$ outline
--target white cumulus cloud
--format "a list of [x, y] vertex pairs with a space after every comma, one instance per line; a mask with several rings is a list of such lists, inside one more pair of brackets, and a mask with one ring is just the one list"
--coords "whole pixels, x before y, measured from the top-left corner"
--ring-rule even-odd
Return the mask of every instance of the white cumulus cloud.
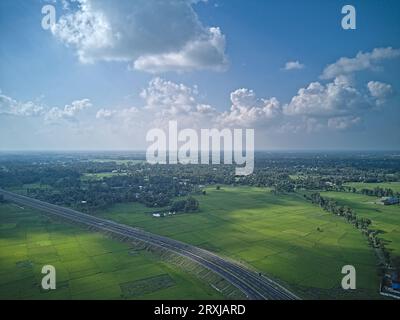
[[116, 111], [114, 110], [103, 109], [105, 108], [98, 110], [96, 114], [96, 118], [99, 119], [108, 119], [113, 117], [116, 113]]
[[171, 70], [179, 72], [207, 69], [217, 71], [222, 71], [226, 69], [228, 65], [227, 59], [224, 53], [225, 51], [225, 36], [222, 34], [220, 28], [209, 28], [208, 32], [198, 39], [188, 43], [180, 50], [175, 52], [171, 52], [153, 55], [147, 55], [139, 57], [134, 63], [134, 69], [141, 70], [153, 73], [165, 72]]
[[353, 73], [359, 71], [377, 68], [382, 61], [386, 60], [400, 57], [400, 49], [393, 49], [391, 46], [386, 48], [376, 48], [369, 52], [364, 53], [360, 51], [354, 58], [343, 57], [338, 60], [334, 63], [327, 66], [324, 70], [321, 76], [322, 79], [332, 79], [340, 75], [344, 75]]
[[145, 123], [150, 126], [163, 127], [167, 125], [169, 120], [177, 120], [186, 126], [191, 127], [200, 128], [205, 124], [209, 125], [216, 119], [217, 111], [212, 107], [199, 101], [197, 86], [191, 87], [156, 77], [150, 81], [148, 85], [139, 95], [143, 100], [143, 104], [140, 108], [118, 109], [102, 109], [97, 112], [96, 118], [106, 120], [108, 119], [115, 120], [119, 123], [123, 122], [126, 126], [138, 123]]
[[45, 113], [45, 121], [50, 122], [56, 122], [60, 120], [75, 121], [76, 121], [76, 116], [82, 111], [92, 106], [92, 105], [89, 99], [84, 99], [80, 100], [77, 100], [68, 105], [65, 105], [64, 108], [53, 107]]
[[353, 86], [348, 78], [343, 76], [337, 78], [332, 82], [326, 84], [326, 85], [316, 82], [310, 83], [306, 88], [301, 88], [298, 92], [284, 108], [285, 115], [303, 115], [311, 117], [333, 117], [350, 115], [352, 114], [361, 112], [372, 107], [369, 101], [357, 88]]
[[140, 123], [143, 128], [148, 127], [165, 128], [170, 120], [175, 120], [179, 123], [189, 128], [225, 128], [240, 127], [255, 128], [262, 131], [291, 132], [298, 132], [302, 131], [311, 132], [327, 129], [336, 130], [345, 130], [360, 124], [367, 113], [371, 112], [391, 94], [392, 90], [390, 85], [374, 81], [369, 82], [366, 90], [359, 86], [349, 76], [339, 76], [329, 83], [313, 82], [301, 89], [285, 104], [274, 97], [268, 98], [258, 98], [253, 90], [246, 88], [241, 88], [233, 91], [230, 95], [231, 107], [227, 110], [219, 110], [202, 101], [197, 86], [189, 86], [157, 77], [152, 79], [146, 88], [141, 91], [140, 96], [143, 100], [142, 106], [137, 108], [123, 109], [102, 109], [98, 111], [96, 117], [116, 126], [122, 124], [128, 129]]
[[130, 108], [125, 108], [117, 110], [107, 109], [103, 108], [97, 111], [96, 116], [97, 119], [106, 119], [117, 118], [121, 118], [125, 120], [131, 120], [135, 118], [138, 113], [138, 109], [136, 107], [132, 107]]
[[154, 73], [169, 71], [187, 71], [204, 69], [217, 70], [224, 70], [227, 65], [227, 58], [225, 54], [225, 38], [220, 29], [216, 27], [209, 28], [202, 24], [193, 8], [194, 4], [199, 1], [183, 0], [121, 0], [117, 1], [105, 0], [76, 0], [78, 5], [76, 10], [68, 10], [51, 29], [54, 36], [62, 42], [74, 48], [81, 62], [89, 63], [101, 60], [106, 61], [132, 61], [135, 69]]
[[379, 106], [385, 103], [388, 97], [389, 98], [393, 93], [393, 89], [391, 85], [377, 81], [369, 81], [367, 85], [369, 91], [371, 96], [375, 99], [378, 106]]
[[306, 66], [303, 64], [302, 64], [298, 61], [289, 61], [288, 63], [287, 61], [283, 69], [288, 71], [291, 70], [297, 70], [302, 69]]
[[2, 94], [0, 90], [0, 115], [3, 114], [18, 116], [28, 117], [33, 116], [38, 116], [42, 115], [45, 109], [42, 105], [36, 103], [31, 101], [24, 102], [16, 100], [6, 95]]
[[315, 128], [319, 130], [322, 128], [327, 127], [331, 129], [344, 130], [348, 129], [361, 123], [364, 117], [367, 113], [373, 111], [378, 106], [382, 106], [393, 90], [390, 85], [378, 82], [370, 81], [367, 86], [369, 91], [362, 90], [346, 76], [339, 76], [331, 82], [324, 84], [317, 82], [310, 83], [307, 87], [301, 88], [288, 104], [283, 106], [284, 114], [288, 117], [288, 121], [299, 122], [299, 118], [307, 130], [312, 132]]
[[222, 113], [219, 119], [222, 125], [235, 126], [235, 125], [249, 127], [259, 125], [264, 125], [281, 115], [281, 107], [280, 103], [276, 98], [262, 99], [257, 98], [253, 90], [242, 88], [231, 93], [230, 97], [232, 105], [229, 111]]

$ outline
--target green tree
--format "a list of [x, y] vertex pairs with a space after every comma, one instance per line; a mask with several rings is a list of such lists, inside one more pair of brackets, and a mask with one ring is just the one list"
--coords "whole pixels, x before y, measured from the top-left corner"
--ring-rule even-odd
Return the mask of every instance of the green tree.
[[186, 201], [184, 210], [186, 211], [184, 212], [193, 212], [198, 211], [199, 207], [199, 201], [192, 197], [189, 197]]

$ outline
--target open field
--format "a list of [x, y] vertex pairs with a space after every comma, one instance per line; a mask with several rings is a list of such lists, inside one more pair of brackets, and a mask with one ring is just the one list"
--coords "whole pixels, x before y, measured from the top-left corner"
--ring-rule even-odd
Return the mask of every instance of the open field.
[[[201, 212], [197, 213], [155, 218], [151, 216], [152, 210], [139, 204], [120, 204], [100, 214], [104, 217], [193, 244], [241, 261], [283, 282], [304, 297], [317, 298], [378, 298], [378, 289], [379, 281], [376, 265], [377, 261], [373, 252], [360, 232], [340, 218], [332, 215], [307, 202], [299, 195], [274, 195], [265, 189], [248, 187], [224, 187], [219, 191], [214, 188], [207, 188], [207, 195], [197, 197], [200, 202]], [[357, 291], [345, 292], [341, 289], [341, 268], [347, 264], [353, 264], [357, 270]]]
[[129, 159], [122, 160], [120, 159], [114, 159], [110, 158], [108, 159], [104, 158], [106, 159], [91, 159], [87, 161], [89, 161], [103, 163], [110, 162], [114, 162], [119, 165], [124, 165], [124, 164], [128, 165], [140, 164], [145, 162], [145, 160]]
[[372, 221], [371, 229], [381, 230], [382, 232], [378, 237], [387, 240], [386, 247], [391, 250], [392, 254], [396, 256], [400, 256], [400, 205], [385, 206], [374, 203], [378, 198], [358, 194], [338, 192], [324, 192], [320, 195], [337, 200], [340, 204], [349, 206], [349, 207], [353, 208], [358, 216], [368, 218]]
[[[214, 299], [223, 297], [209, 285], [201, 281], [193, 275], [182, 271], [175, 266], [161, 260], [155, 255], [146, 251], [136, 249], [125, 243], [120, 243], [101, 234], [89, 231], [66, 223], [53, 220], [32, 209], [23, 208], [13, 204], [0, 204], [0, 299], [189, 299], [193, 298]], [[42, 277], [41, 270], [42, 266], [47, 264], [55, 266], [57, 275], [57, 289], [49, 292], [43, 291], [40, 286]]]
[[82, 181], [93, 180], [101, 180], [104, 178], [108, 178], [116, 176], [122, 176], [127, 174], [125, 173], [117, 173], [109, 172], [105, 172], [103, 173], [88, 173], [84, 174], [81, 178]]
[[27, 195], [27, 190], [30, 189], [40, 189], [42, 190], [51, 189], [51, 187], [47, 185], [38, 183], [33, 183], [31, 184], [24, 184], [24, 185], [20, 187], [16, 187], [8, 188], [10, 191], [23, 195]]
[[383, 189], [387, 188], [391, 189], [396, 192], [400, 192], [400, 182], [395, 182], [375, 183], [367, 183], [357, 182], [354, 182], [350, 183], [346, 183], [345, 186], [353, 187], [357, 189], [357, 190], [366, 189], [373, 189], [377, 187], [383, 188]]

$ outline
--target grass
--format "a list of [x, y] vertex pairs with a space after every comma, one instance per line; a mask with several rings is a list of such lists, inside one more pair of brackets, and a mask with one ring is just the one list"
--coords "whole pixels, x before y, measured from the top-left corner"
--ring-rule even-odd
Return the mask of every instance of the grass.
[[[310, 298], [378, 298], [378, 289], [379, 281], [374, 253], [361, 233], [342, 219], [326, 212], [307, 202], [299, 195], [285, 195], [275, 196], [265, 189], [248, 187], [224, 187], [219, 191], [209, 187], [205, 196], [198, 196], [201, 209], [199, 213], [177, 215], [163, 218], [154, 218], [150, 215], [151, 210], [139, 204], [120, 204], [100, 214], [104, 217], [193, 244], [243, 262], [254, 268], [282, 281], [302, 296]], [[357, 272], [357, 291], [345, 292], [341, 289], [342, 267], [348, 264], [355, 265]]]
[[105, 172], [101, 173], [85, 173], [81, 178], [82, 181], [95, 180], [101, 180], [104, 178], [108, 178], [116, 176], [122, 176], [127, 174], [125, 173], [118, 173], [108, 172]]
[[30, 184], [24, 184], [23, 186], [19, 187], [13, 187], [7, 188], [7, 190], [13, 192], [23, 195], [27, 195], [28, 193], [28, 189], [36, 189], [45, 190], [52, 189], [52, 187], [48, 185], [39, 183], [34, 183]]
[[91, 159], [87, 161], [94, 162], [105, 163], [109, 162], [113, 162], [117, 164], [118, 165], [124, 165], [124, 164], [128, 165], [141, 164], [146, 162], [145, 160], [135, 159], [126, 159], [122, 160], [118, 159], [114, 159], [110, 158], [111, 159]]
[[345, 186], [353, 187], [357, 189], [357, 190], [366, 189], [373, 189], [377, 187], [383, 188], [383, 189], [387, 188], [391, 189], [396, 192], [400, 192], [400, 182], [395, 182], [375, 183], [367, 183], [357, 182], [354, 182], [350, 183], [346, 183]]
[[[182, 271], [175, 266], [163, 261], [153, 254], [146, 251], [133, 249], [130, 245], [116, 241], [98, 233], [88, 231], [66, 223], [53, 220], [35, 210], [19, 207], [13, 204], [0, 204], [0, 299], [188, 299], [213, 299], [222, 298], [221, 294], [210, 286], [193, 275]], [[56, 269], [57, 283], [57, 289], [53, 291], [43, 291], [40, 286], [42, 277], [41, 270], [42, 266], [47, 264], [53, 265]]]
[[151, 293], [155, 291], [173, 286], [175, 283], [173, 279], [169, 275], [165, 274], [141, 280], [133, 281], [121, 284], [120, 286], [123, 292], [123, 296], [128, 297], [134, 297], [139, 296], [145, 293]]
[[333, 192], [324, 192], [320, 195], [336, 199], [341, 205], [346, 205], [354, 209], [358, 216], [371, 219], [372, 223], [370, 228], [381, 231], [380, 237], [386, 241], [386, 247], [391, 251], [393, 256], [400, 257], [400, 205], [384, 206], [379, 204], [375, 204], [375, 202], [378, 198], [353, 193]]

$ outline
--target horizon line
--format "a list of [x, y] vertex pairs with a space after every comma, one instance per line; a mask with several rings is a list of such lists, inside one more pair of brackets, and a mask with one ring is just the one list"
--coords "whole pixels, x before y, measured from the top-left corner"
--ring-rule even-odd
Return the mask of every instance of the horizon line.
[[[146, 153], [146, 149], [11, 149], [7, 149], [1, 150], [0, 148], [0, 153], [69, 153], [96, 152], [94, 153], [103, 152], [125, 152], [133, 152]], [[366, 149], [336, 148], [325, 149], [311, 148], [287, 148], [283, 149], [255, 149], [254, 152], [400, 152], [400, 148], [398, 149], [370, 149], [364, 148]], [[203, 150], [196, 150], [197, 152], [201, 152]], [[224, 152], [224, 149], [219, 152]], [[165, 151], [168, 152], [168, 150]]]

